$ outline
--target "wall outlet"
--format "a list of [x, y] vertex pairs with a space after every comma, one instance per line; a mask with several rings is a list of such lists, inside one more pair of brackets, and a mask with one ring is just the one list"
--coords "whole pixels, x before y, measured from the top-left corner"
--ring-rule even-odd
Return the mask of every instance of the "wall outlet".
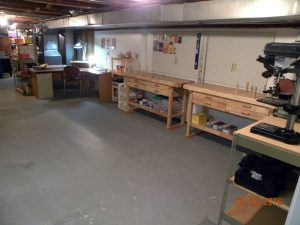
[[231, 68], [231, 72], [236, 72], [237, 68], [237, 64], [236, 63], [232, 63]]

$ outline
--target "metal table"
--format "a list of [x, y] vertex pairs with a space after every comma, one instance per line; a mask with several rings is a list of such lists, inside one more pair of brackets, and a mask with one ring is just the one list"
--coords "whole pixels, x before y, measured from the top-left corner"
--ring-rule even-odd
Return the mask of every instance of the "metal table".
[[[282, 224], [289, 225], [299, 225], [300, 217], [299, 211], [300, 205], [300, 181], [299, 177], [295, 188], [290, 195], [287, 193], [283, 196], [283, 202], [276, 206], [275, 198], [273, 204], [274, 212], [269, 208], [266, 210], [271, 212], [271, 217], [264, 219], [261, 213], [261, 220], [253, 219], [253, 217], [257, 215], [260, 210], [251, 209], [245, 210], [239, 214], [239, 209], [236, 205], [226, 212], [225, 211], [229, 188], [230, 184], [234, 184], [232, 177], [233, 163], [232, 157], [238, 147], [242, 147], [254, 153], [262, 154], [279, 160], [295, 166], [300, 167], [300, 145], [289, 145], [263, 136], [251, 133], [250, 130], [255, 124], [263, 122], [283, 127], [285, 126], [286, 120], [270, 116], [235, 132], [234, 134], [231, 148], [229, 165], [227, 181], [224, 192], [218, 224], [221, 225], [223, 221], [225, 221], [231, 224], [252, 224], [259, 225], [261, 221], [261, 224], [268, 225]], [[276, 212], [276, 208], [280, 208], [286, 211], [286, 218], [278, 218], [284, 215], [284, 213]], [[247, 188], [239, 187], [258, 197], [256, 198], [263, 198], [263, 197], [246, 189]], [[300, 130], [300, 124], [295, 124], [294, 129], [299, 132]], [[290, 200], [286, 197], [290, 196]], [[258, 206], [262, 209], [264, 207]], [[251, 222], [255, 221], [255, 223]]]

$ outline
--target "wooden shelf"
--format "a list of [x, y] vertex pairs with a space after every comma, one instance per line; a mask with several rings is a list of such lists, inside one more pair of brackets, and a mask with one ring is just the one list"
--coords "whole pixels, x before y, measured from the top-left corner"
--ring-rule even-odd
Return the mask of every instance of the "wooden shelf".
[[124, 72], [119, 72], [115, 70], [113, 70], [112, 75], [115, 76], [122, 76], [123, 77], [124, 76]]
[[208, 126], [199, 125], [191, 123], [191, 127], [193, 127], [209, 133], [213, 134], [217, 136], [219, 136], [232, 141], [233, 137], [232, 135], [229, 135], [217, 130], [207, 127]]
[[129, 102], [130, 105], [135, 107], [138, 108], [142, 109], [146, 111], [148, 111], [155, 114], [165, 117], [167, 117], [167, 113], [162, 112], [149, 108], [137, 103], [130, 101]]
[[16, 91], [22, 94], [23, 96], [24, 94], [24, 90], [21, 88], [16, 88]]
[[[137, 107], [135, 108], [140, 108], [146, 111], [148, 111], [152, 113], [157, 114], [164, 117], [167, 117], [167, 113], [165, 112], [163, 112], [149, 108], [137, 103], [130, 101], [129, 100], [129, 104], [132, 106]], [[181, 112], [177, 112], [179, 113], [175, 113], [170, 116], [173, 118], [180, 117], [184, 114]]]
[[172, 116], [170, 117], [174, 118], [182, 116], [184, 114], [181, 112], [177, 112], [179, 113], [172, 114]]
[[32, 94], [30, 93], [26, 93], [25, 90], [24, 90], [21, 88], [16, 88], [17, 93], [18, 92], [24, 96], [32, 96]]
[[237, 203], [231, 208], [226, 212], [224, 214], [224, 220], [233, 225], [284, 225], [286, 220], [287, 212], [275, 206], [265, 206], [263, 202], [259, 202], [254, 204], [250, 204], [252, 203], [247, 201], [252, 197], [256, 195], [248, 194], [242, 197], [245, 201], [243, 205], [241, 202]]
[[[235, 176], [231, 177], [230, 182], [232, 183], [239, 188], [246, 191], [251, 194], [259, 197], [263, 199], [268, 199], [268, 201], [279, 208], [283, 210], [288, 211], [292, 200], [295, 187], [295, 185], [288, 185], [287, 191], [286, 191], [280, 195], [275, 198], [267, 198], [256, 193], [234, 182], [234, 177]], [[282, 204], [278, 204], [278, 202], [276, 202], [276, 199], [280, 199], [282, 200]]]
[[117, 103], [118, 102], [118, 98], [114, 96], [112, 96], [112, 101]]

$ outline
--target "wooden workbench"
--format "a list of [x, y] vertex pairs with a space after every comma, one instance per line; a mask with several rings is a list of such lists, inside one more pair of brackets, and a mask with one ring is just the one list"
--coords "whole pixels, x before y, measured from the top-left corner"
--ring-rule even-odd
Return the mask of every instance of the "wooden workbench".
[[[256, 153], [268, 156], [300, 168], [300, 145], [290, 145], [261, 135], [255, 134], [250, 132], [251, 127], [259, 123], [267, 123], [281, 127], [285, 127], [286, 121], [285, 119], [269, 116], [253, 124], [234, 132], [233, 140], [231, 150], [227, 180], [224, 193], [219, 220], [219, 225], [224, 221], [228, 222], [230, 224], [247, 224], [264, 225], [268, 224], [273, 225], [294, 225], [299, 224], [300, 218], [299, 210], [300, 204], [300, 181], [299, 177], [297, 185], [288, 185], [287, 190], [281, 193], [275, 198], [268, 199], [269, 203], [268, 205], [265, 204], [266, 198], [246, 188], [239, 185], [234, 182], [233, 174], [236, 167], [232, 160], [234, 152], [238, 150], [247, 151], [247, 153]], [[232, 185], [243, 190], [247, 193], [245, 196], [240, 196], [240, 202], [236, 202], [233, 206], [226, 210], [226, 203], [229, 191], [228, 189]], [[241, 205], [241, 200], [247, 203], [251, 199], [258, 199], [255, 204], [247, 204]], [[300, 124], [296, 123], [294, 127], [295, 131], [300, 132]], [[280, 202], [275, 201], [280, 198]]]
[[[140, 72], [138, 73], [128, 73], [123, 74], [126, 84], [129, 88], [133, 88], [160, 95], [167, 96], [168, 98], [168, 108], [166, 113], [155, 110], [133, 102], [129, 101], [128, 104], [136, 108], [139, 108], [161, 116], [167, 118], [167, 129], [177, 128], [175, 127], [183, 126], [185, 122], [186, 110], [187, 96], [187, 92], [182, 89], [183, 85], [189, 83], [193, 83], [193, 81], [172, 77], [161, 75]], [[182, 108], [181, 112], [177, 113], [172, 112], [173, 107], [173, 103], [174, 97], [182, 97]], [[181, 123], [172, 127], [172, 118], [181, 118]]]
[[232, 140], [232, 135], [227, 135], [220, 131], [215, 130], [202, 125], [193, 124], [191, 121], [192, 117], [193, 106], [194, 104], [203, 106], [203, 110], [208, 114], [209, 109], [213, 109], [246, 118], [255, 120], [259, 120], [271, 114], [274, 108], [275, 107], [265, 104], [256, 101], [256, 98], [262, 97], [262, 94], [257, 94], [254, 98], [254, 92], [242, 90], [240, 90], [236, 94], [236, 89], [217, 85], [207, 84], [186, 84], [182, 87], [190, 92], [189, 97], [187, 112], [187, 123], [186, 136], [189, 137], [197, 133], [195, 132], [191, 133], [191, 129], [194, 128], [214, 134], [230, 140]]

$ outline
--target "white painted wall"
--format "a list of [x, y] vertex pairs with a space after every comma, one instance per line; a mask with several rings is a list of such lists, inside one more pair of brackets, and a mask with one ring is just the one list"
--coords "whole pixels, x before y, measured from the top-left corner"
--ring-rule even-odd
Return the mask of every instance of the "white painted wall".
[[[245, 82], [251, 78], [250, 81], [261, 89], [265, 81], [261, 76], [261, 72], [264, 71], [263, 65], [255, 61], [256, 57], [263, 54], [263, 48], [265, 43], [269, 41], [284, 42], [292, 42], [300, 38], [298, 30], [292, 29], [242, 29], [238, 30], [218, 29], [194, 29], [192, 30], [162, 30], [118, 31], [95, 31], [95, 52], [98, 66], [102, 66], [110, 69], [110, 57], [116, 57], [119, 52], [125, 52], [129, 50], [138, 54], [138, 62], [142, 70], [178, 77], [186, 78], [197, 81], [199, 71], [194, 69], [194, 58], [196, 42], [196, 34], [199, 32], [204, 34], [207, 38], [218, 42], [218, 46], [208, 46], [207, 53], [210, 54], [206, 59], [206, 64], [205, 79], [222, 85], [235, 86], [238, 81], [243, 88]], [[183, 43], [177, 46], [176, 55], [166, 55], [161, 53], [153, 52], [153, 34], [162, 33], [175, 33], [183, 35]], [[215, 118], [243, 127], [252, 121], [223, 113], [215, 111], [211, 113]], [[101, 37], [117, 37], [117, 50], [112, 50], [100, 49], [100, 43]], [[231, 73], [230, 69], [233, 62], [237, 62], [238, 73]], [[176, 56], [178, 63], [174, 64]], [[225, 73], [231, 79], [226, 79]], [[216, 63], [218, 68], [213, 68]], [[272, 79], [268, 83], [272, 85]], [[212, 72], [217, 69], [219, 72]]]
[[[143, 70], [151, 72], [190, 79], [196, 81], [198, 80], [199, 70], [194, 70], [194, 58], [196, 42], [196, 34], [199, 32], [204, 33], [208, 38], [208, 45], [205, 68], [205, 76], [206, 82], [217, 83], [222, 85], [235, 86], [237, 82], [243, 88], [248, 80], [254, 85], [262, 89], [265, 82], [260, 74], [264, 69], [260, 63], [256, 62], [256, 58], [259, 54], [263, 54], [263, 50], [264, 44], [270, 41], [283, 42], [291, 42], [296, 40], [298, 36], [298, 31], [294, 29], [264, 29], [238, 30], [194, 29], [192, 30], [157, 30], [95, 31], [95, 54], [97, 61], [97, 65], [110, 69], [111, 67], [111, 57], [116, 57], [121, 52], [131, 51], [137, 55], [137, 65]], [[159, 33], [175, 33], [183, 35], [183, 43], [176, 46], [176, 55], [170, 55], [157, 52], [153, 52], [153, 35]], [[101, 49], [100, 42], [102, 37], [113, 37], [117, 38], [117, 49], [113, 50]], [[237, 72], [231, 72], [230, 70], [233, 63], [237, 63]], [[270, 80], [269, 84], [273, 83]]]
[[[176, 54], [174, 55], [153, 52], [153, 34], [160, 33], [156, 31], [144, 30], [140, 30], [139, 32], [133, 31], [95, 31], [95, 49], [94, 54], [97, 60], [97, 66], [101, 66], [110, 69], [111, 67], [111, 58], [117, 56], [121, 52], [133, 51], [133, 53], [137, 53], [138, 59], [136, 60], [141, 70], [178, 77], [182, 77], [197, 81], [198, 74], [198, 70], [194, 70], [194, 58], [196, 42], [196, 36], [197, 32], [176, 31], [171, 33], [177, 33], [183, 36], [183, 43], [176, 45]], [[101, 48], [101, 38], [110, 38], [114, 37], [117, 38], [117, 50], [109, 50]], [[177, 65], [175, 62], [175, 56], [177, 59]], [[166, 33], [160, 31], [162, 34]]]
[[[142, 50], [145, 51], [142, 47], [142, 34], [141, 32], [131, 31], [95, 31], [95, 42], [94, 57], [96, 58], [96, 62], [97, 66], [100, 66], [109, 69], [111, 68], [111, 58], [113, 57], [117, 57], [120, 52], [125, 53], [131, 50], [132, 54], [137, 56], [137, 64], [140, 64], [141, 60], [140, 58], [142, 54]], [[117, 45], [115, 50], [110, 50], [101, 48], [101, 38], [116, 38], [117, 40]]]
[[[172, 31], [172, 33], [182, 35], [182, 44], [175, 44], [176, 50], [176, 54], [164, 54], [160, 52], [156, 52], [152, 51], [152, 71], [155, 73], [175, 76], [176, 77], [182, 77], [196, 81], [198, 80], [198, 70], [195, 70], [194, 67], [195, 53], [197, 32], [195, 31], [185, 32], [187, 31], [180, 31], [176, 32]], [[153, 36], [152, 41], [151, 49], [153, 45]], [[163, 34], [165, 33], [159, 32]]]

